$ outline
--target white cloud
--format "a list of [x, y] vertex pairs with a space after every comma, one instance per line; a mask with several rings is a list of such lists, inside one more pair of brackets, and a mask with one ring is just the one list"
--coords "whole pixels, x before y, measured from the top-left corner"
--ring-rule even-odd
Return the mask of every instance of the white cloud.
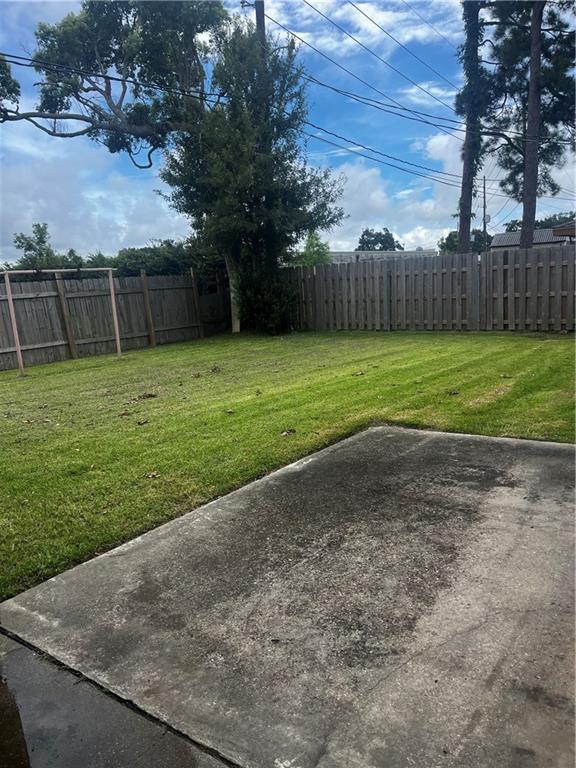
[[142, 171], [127, 174], [121, 159], [108, 153], [101, 147], [81, 141], [50, 139], [55, 143], [66, 143], [66, 153], [62, 156], [47, 155], [38, 157], [12, 155], [8, 162], [4, 160], [0, 182], [0, 262], [14, 260], [18, 255], [11, 242], [14, 232], [30, 232], [33, 222], [47, 222], [54, 246], [58, 251], [73, 248], [84, 255], [100, 250], [111, 255], [123, 247], [144, 245], [152, 239], [183, 237], [190, 231], [186, 220], [175, 213], [153, 189], [163, 186], [153, 171]]
[[420, 105], [428, 107], [436, 106], [436, 109], [443, 110], [442, 105], [439, 105], [437, 99], [451, 106], [456, 95], [457, 91], [448, 86], [444, 86], [432, 81], [423, 81], [415, 85], [411, 85], [400, 90], [399, 93], [404, 100], [416, 105]]

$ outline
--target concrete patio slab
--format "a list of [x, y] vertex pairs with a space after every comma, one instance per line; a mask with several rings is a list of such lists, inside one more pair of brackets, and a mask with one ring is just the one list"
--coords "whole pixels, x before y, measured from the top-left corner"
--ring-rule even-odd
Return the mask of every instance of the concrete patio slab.
[[428, 432], [384, 427], [371, 429], [268, 476], [22, 594], [0, 606], [0, 624], [17, 635], [237, 765], [264, 768], [375, 768], [455, 766], [573, 766], [573, 448], [565, 445]]

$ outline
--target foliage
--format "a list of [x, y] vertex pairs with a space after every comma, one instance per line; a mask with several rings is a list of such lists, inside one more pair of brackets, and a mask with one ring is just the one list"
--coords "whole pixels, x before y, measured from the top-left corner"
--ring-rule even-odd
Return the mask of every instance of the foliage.
[[316, 232], [310, 232], [307, 237], [303, 252], [297, 254], [290, 259], [290, 264], [294, 266], [316, 266], [330, 263], [330, 251], [328, 243], [322, 241]]
[[32, 227], [32, 234], [19, 233], [15, 234], [13, 240], [15, 247], [24, 253], [15, 264], [6, 264], [5, 269], [28, 269], [32, 270], [66, 268], [77, 268], [83, 266], [83, 261], [73, 248], [64, 253], [57, 253], [51, 245], [47, 223], [34, 223]]
[[[533, 3], [498, 0], [489, 4], [490, 18], [484, 25], [494, 27], [488, 58], [496, 65], [491, 81], [491, 92], [498, 108], [493, 109], [487, 119], [486, 132], [489, 138], [485, 149], [495, 152], [500, 166], [506, 173], [500, 185], [505, 192], [519, 201], [523, 199], [524, 150], [526, 142], [530, 45], [530, 25]], [[540, 138], [538, 144], [538, 179], [537, 194], [558, 193], [559, 187], [552, 177], [553, 168], [564, 165], [569, 147], [574, 148], [574, 112], [575, 108], [573, 74], [573, 62], [575, 35], [570, 23], [574, 16], [573, 3], [567, 0], [545, 5], [542, 36], [541, 109]]]
[[9, 65], [6, 61], [5, 57], [0, 55], [0, 122], [1, 122], [2, 110], [3, 104], [18, 104], [21, 91], [19, 83], [12, 77]]
[[[205, 111], [197, 129], [182, 135], [176, 142], [176, 151], [168, 157], [161, 177], [172, 187], [171, 202], [176, 209], [189, 217], [194, 231], [206, 247], [225, 258], [239, 297], [244, 320], [249, 327], [280, 331], [286, 329], [290, 311], [280, 311], [280, 304], [288, 299], [278, 277], [278, 268], [307, 231], [328, 229], [340, 221], [344, 213], [336, 204], [341, 192], [341, 182], [326, 171], [310, 168], [305, 161], [302, 144], [306, 104], [304, 87], [294, 45], [276, 46], [270, 38], [263, 46], [252, 26], [238, 20], [216, 35], [216, 59], [212, 75], [211, 90], [226, 93], [226, 99]], [[248, 307], [251, 301], [261, 302], [258, 307]], [[266, 317], [276, 318], [272, 324]]]
[[[204, 63], [208, 49], [201, 40], [224, 21], [226, 13], [220, 2], [185, 1], [147, 2], [143, 0], [124, 0], [114, 1], [84, 0], [78, 12], [69, 14], [55, 24], [40, 23], [36, 31], [35, 69], [41, 76], [37, 109], [19, 111], [18, 102], [19, 90], [4, 61], [0, 62], [0, 122], [27, 121], [53, 136], [72, 136], [85, 135], [105, 145], [111, 152], [126, 151], [134, 163], [142, 167], [150, 167], [152, 152], [168, 147], [175, 132], [185, 130], [201, 117], [204, 91]], [[139, 158], [143, 152], [147, 159], [142, 165]]]
[[[535, 221], [535, 229], [544, 229], [553, 228], [561, 225], [562, 224], [573, 222], [576, 218], [576, 211], [567, 211], [569, 212], [555, 214], [544, 217]], [[505, 224], [505, 231], [508, 232], [520, 231], [522, 227], [522, 220], [511, 220]]]
[[356, 251], [400, 251], [404, 250], [403, 245], [395, 239], [393, 233], [386, 228], [379, 231], [367, 228], [362, 231]]
[[472, 175], [474, 179], [482, 161], [483, 149], [481, 131], [481, 121], [490, 111], [494, 107], [495, 97], [491, 84], [491, 73], [482, 63], [479, 57], [479, 49], [484, 43], [484, 27], [479, 16], [479, 10], [482, 6], [482, 2], [464, 2], [462, 6], [462, 10], [466, 39], [466, 43], [460, 47], [458, 53], [465, 77], [465, 84], [455, 98], [455, 108], [456, 114], [465, 117], [470, 129], [466, 135], [466, 141], [462, 151], [469, 151], [472, 162]]
[[[17, 87], [6, 67], [0, 67], [0, 122], [27, 121], [52, 136], [87, 136], [105, 145], [110, 152], [125, 151], [138, 167], [151, 167], [153, 152], [162, 150], [168, 155], [163, 177], [172, 188], [171, 203], [192, 220], [197, 254], [203, 254], [209, 262], [226, 261], [235, 290], [249, 286], [251, 295], [270, 300], [269, 315], [281, 318], [270, 290], [280, 285], [276, 274], [280, 263], [309, 230], [331, 228], [344, 214], [336, 205], [342, 185], [327, 172], [306, 166], [302, 138], [306, 106], [303, 83], [294, 45], [282, 46], [270, 39], [261, 44], [252, 26], [238, 21], [229, 25], [222, 2], [121, 0], [117, 2], [84, 0], [80, 9], [55, 24], [39, 24], [36, 34], [35, 68], [41, 75], [39, 102], [36, 111], [19, 111]], [[155, 258], [145, 254], [123, 254], [125, 269], [133, 269], [139, 258]], [[266, 290], [256, 289], [255, 279], [266, 282]], [[210, 86], [207, 91], [205, 69], [210, 71]], [[262, 305], [258, 315], [265, 316], [268, 310]], [[250, 311], [251, 322], [256, 322], [256, 314]]]
[[51, 244], [47, 223], [37, 223], [32, 225], [32, 236], [21, 233], [14, 235], [14, 245], [24, 253], [14, 264], [5, 266], [11, 269], [49, 269], [86, 267], [91, 268], [115, 268], [119, 277], [139, 275], [141, 269], [145, 269], [148, 275], [183, 274], [188, 273], [192, 267], [198, 277], [211, 277], [216, 269], [222, 268], [222, 263], [208, 254], [201, 252], [198, 244], [193, 238], [186, 241], [176, 241], [168, 239], [153, 241], [145, 247], [121, 249], [116, 256], [107, 256], [99, 252], [84, 258], [71, 249], [64, 253], [56, 252]]
[[[446, 237], [442, 237], [438, 242], [438, 248], [441, 253], [459, 253], [459, 243], [458, 232], [452, 230]], [[483, 230], [478, 229], [471, 230], [470, 252], [475, 253], [480, 253], [485, 250]], [[487, 234], [486, 238], [487, 246], [489, 247], [493, 239], [491, 235]]]
[[[338, 333], [305, 333], [273, 338], [249, 335], [215, 337], [202, 341], [127, 352], [120, 366], [114, 356], [92, 357], [30, 368], [28, 378], [19, 380], [15, 371], [0, 371], [0, 411], [3, 415], [0, 433], [0, 486], [3, 490], [0, 523], [0, 599], [46, 579], [90, 557], [373, 423], [394, 423], [448, 431], [573, 442], [574, 433], [574, 343], [568, 336], [537, 334], [437, 332], [368, 333], [342, 331]], [[159, 393], [157, 398], [137, 400], [142, 393]], [[154, 480], [144, 478], [151, 470], [159, 474]], [[288, 429], [296, 430], [289, 438], [281, 435]]]

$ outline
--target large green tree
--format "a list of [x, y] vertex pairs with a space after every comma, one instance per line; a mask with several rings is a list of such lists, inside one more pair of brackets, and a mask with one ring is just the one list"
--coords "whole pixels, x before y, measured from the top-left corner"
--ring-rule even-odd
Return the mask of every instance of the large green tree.
[[172, 188], [171, 203], [188, 218], [204, 245], [225, 259], [239, 306], [239, 315], [233, 318], [236, 331], [240, 318], [247, 327], [276, 331], [286, 328], [290, 321], [290, 299], [278, 268], [303, 236], [317, 229], [328, 229], [340, 221], [344, 213], [337, 205], [342, 183], [329, 172], [311, 168], [306, 164], [303, 130], [307, 107], [301, 69], [294, 45], [281, 46], [269, 38], [263, 43], [252, 26], [238, 20], [216, 35], [217, 53], [211, 80], [211, 90], [227, 94], [213, 109], [205, 111], [197, 127], [178, 138], [175, 151], [168, 157], [162, 176]]
[[25, 57], [5, 58], [0, 64], [0, 124], [26, 122], [54, 137], [74, 137], [84, 135], [103, 144], [112, 152], [126, 151], [136, 165], [148, 168], [151, 164], [154, 151], [168, 148], [174, 136], [196, 124], [205, 106], [205, 66], [209, 50], [203, 38], [223, 24], [226, 14], [221, 2], [185, 1], [147, 2], [143, 0], [127, 0], [111, 1], [85, 0], [78, 13], [70, 13], [55, 24], [40, 23], [36, 31], [37, 48], [32, 57], [32, 64], [40, 76], [36, 109], [19, 109], [20, 88], [6, 64], [31, 66]]
[[573, 69], [574, 43], [573, 4], [571, 0], [542, 0], [526, 2], [522, 0], [471, 0], [462, 4], [467, 39], [460, 52], [465, 74], [465, 85], [456, 100], [456, 110], [468, 121], [463, 149], [464, 162], [459, 226], [461, 243], [467, 242], [470, 229], [470, 213], [475, 178], [483, 160], [493, 155], [505, 173], [500, 185], [507, 194], [524, 204], [524, 245], [531, 244], [537, 196], [549, 193], [556, 194], [560, 189], [553, 177], [554, 169], [562, 166], [574, 144], [574, 104]]
[[[285, 325], [289, 306], [276, 268], [285, 255], [310, 230], [328, 228], [342, 218], [342, 211], [335, 205], [341, 186], [329, 174], [306, 167], [302, 138], [306, 104], [295, 48], [257, 37], [250, 27], [229, 23], [221, 2], [148, 2], [144, 0], [84, 1], [80, 11], [53, 25], [39, 24], [33, 66], [41, 75], [38, 104], [35, 110], [19, 110], [19, 88], [6, 63], [25, 63], [25, 59], [0, 60], [0, 123], [27, 122], [54, 137], [86, 136], [105, 145], [112, 152], [126, 152], [138, 167], [151, 167], [154, 152], [163, 151], [167, 161], [163, 176], [173, 189], [170, 199], [175, 207], [190, 217], [200, 252], [225, 260], [246, 322], [252, 326], [273, 328]], [[240, 327], [233, 305], [234, 330]]]
[[493, 90], [502, 107], [490, 116], [488, 126], [492, 132], [487, 148], [497, 151], [499, 165], [506, 173], [501, 185], [506, 192], [523, 203], [523, 223], [521, 244], [526, 248], [532, 244], [537, 196], [547, 193], [557, 194], [560, 188], [553, 178], [553, 170], [564, 163], [569, 149], [574, 147], [574, 107], [573, 59], [574, 55], [573, 3], [567, 0], [528, 2], [505, 2], [498, 0], [490, 5], [490, 17], [485, 26], [493, 28], [490, 56], [496, 63]]
[[375, 230], [371, 228], [366, 228], [362, 231], [356, 251], [400, 251], [405, 250], [403, 246], [385, 226], [382, 230]]

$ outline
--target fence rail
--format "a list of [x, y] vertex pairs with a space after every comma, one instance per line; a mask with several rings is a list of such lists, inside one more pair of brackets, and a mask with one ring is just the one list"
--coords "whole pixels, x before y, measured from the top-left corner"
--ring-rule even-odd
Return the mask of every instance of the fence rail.
[[[115, 348], [110, 289], [107, 278], [66, 278], [62, 276], [50, 280], [32, 281], [11, 281], [16, 320], [25, 363], [29, 365], [113, 352]], [[145, 276], [114, 278], [122, 348], [126, 349], [198, 338], [204, 334], [225, 330], [229, 324], [229, 301], [227, 284], [221, 277], [201, 291], [189, 275]], [[16, 351], [4, 281], [0, 278], [0, 370], [17, 367]]]
[[300, 330], [508, 330], [535, 331], [572, 331], [575, 327], [575, 251], [573, 245], [549, 248], [511, 249], [478, 255], [469, 254], [412, 255], [380, 260], [334, 264], [315, 267], [296, 267], [285, 269], [285, 277], [297, 296], [296, 327]]

